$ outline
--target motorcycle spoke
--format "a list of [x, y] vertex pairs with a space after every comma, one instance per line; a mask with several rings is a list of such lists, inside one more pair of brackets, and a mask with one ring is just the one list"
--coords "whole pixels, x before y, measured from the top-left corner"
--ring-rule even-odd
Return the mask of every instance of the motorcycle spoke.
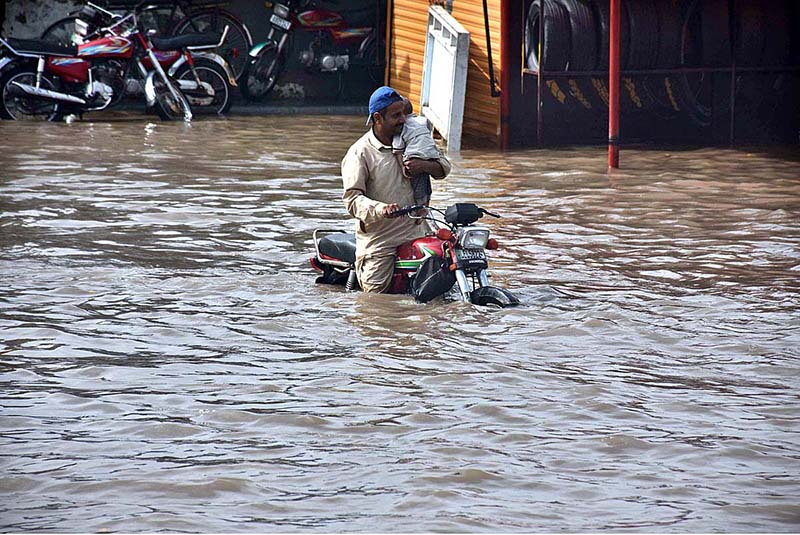
[[189, 81], [196, 84], [199, 77], [200, 86], [190, 89], [184, 89], [183, 92], [193, 109], [207, 113], [224, 114], [229, 110], [231, 104], [230, 91], [225, 73], [215, 63], [195, 62], [195, 72], [188, 68], [184, 70], [176, 77], [180, 80]]

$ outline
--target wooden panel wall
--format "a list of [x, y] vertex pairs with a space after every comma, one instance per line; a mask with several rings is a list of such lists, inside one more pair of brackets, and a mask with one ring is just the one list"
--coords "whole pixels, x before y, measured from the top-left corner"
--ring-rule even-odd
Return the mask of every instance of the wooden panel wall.
[[[451, 13], [470, 33], [469, 63], [463, 127], [463, 146], [468, 147], [477, 143], [500, 146], [500, 99], [491, 96], [488, 57], [482, 0], [453, 0]], [[391, 27], [389, 77], [390, 85], [413, 101], [415, 109], [419, 107], [429, 2], [422, 0], [391, 0], [389, 15]], [[501, 29], [500, 16], [501, 0], [487, 0], [494, 71], [498, 89], [501, 76], [500, 53]]]

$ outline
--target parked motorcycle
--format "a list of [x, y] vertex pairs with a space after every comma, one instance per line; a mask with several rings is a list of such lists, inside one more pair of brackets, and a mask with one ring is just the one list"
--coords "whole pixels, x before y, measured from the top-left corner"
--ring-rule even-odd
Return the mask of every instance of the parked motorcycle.
[[67, 115], [106, 109], [121, 98], [125, 91], [125, 74], [133, 61], [145, 80], [145, 94], [149, 106], [155, 106], [160, 118], [167, 120], [183, 119], [189, 121], [192, 117], [190, 106], [180, 88], [165, 71], [155, 52], [151, 39], [135, 25], [120, 35], [111, 35], [86, 42], [78, 46], [70, 46], [39, 41], [0, 38], [0, 45], [11, 54], [0, 59], [0, 117], [13, 120], [28, 119], [61, 120]]
[[[472, 203], [457, 203], [444, 210], [417, 205], [405, 207], [396, 212], [397, 216], [407, 216], [429, 220], [436, 228], [435, 233], [401, 245], [396, 250], [395, 269], [388, 293], [403, 294], [412, 293], [418, 301], [426, 302], [447, 292], [457, 284], [459, 299], [478, 305], [515, 306], [521, 302], [511, 291], [489, 285], [488, 262], [485, 249], [497, 249], [498, 245], [486, 227], [473, 224], [484, 215], [500, 217]], [[310, 259], [312, 267], [321, 273], [316, 282], [330, 284], [344, 284], [347, 289], [356, 289], [358, 282], [355, 274], [356, 234], [317, 228], [313, 234], [316, 255]], [[422, 209], [424, 215], [416, 216], [410, 214]]]
[[[151, 40], [155, 49], [155, 54], [167, 74], [175, 79], [195, 112], [223, 114], [229, 110], [232, 103], [232, 91], [236, 84], [234, 73], [228, 62], [219, 55], [209, 51], [222, 45], [228, 36], [229, 28], [227, 25], [221, 34], [217, 32], [207, 32], [199, 34], [183, 34], [179, 36], [166, 38], [152, 35]], [[88, 1], [84, 6], [69, 18], [73, 27], [70, 36], [62, 35], [61, 41], [67, 41], [79, 45], [104, 37], [122, 35], [135, 20], [134, 16], [123, 17]], [[147, 76], [132, 68], [128, 73], [126, 88], [135, 88], [140, 91]], [[134, 15], [152, 6], [141, 2], [134, 9]], [[144, 58], [143, 65], [149, 70], [153, 69], [149, 58]]]
[[[141, 21], [145, 22], [150, 29], [157, 29], [160, 36], [175, 36], [192, 33], [222, 32], [226, 25], [229, 29], [226, 41], [214, 51], [225, 59], [238, 80], [247, 57], [247, 51], [252, 48], [253, 42], [249, 29], [237, 15], [226, 9], [226, 5], [231, 3], [227, 0], [149, 0], [139, 10]], [[56, 21], [46, 28], [40, 37], [44, 40], [72, 44], [70, 40], [74, 33], [75, 19], [79, 9]], [[134, 6], [137, 0], [96, 0], [96, 2], [105, 5], [112, 11], [120, 10], [126, 15]]]
[[[385, 63], [385, 45], [379, 38], [377, 29], [372, 27], [350, 27], [340, 13], [314, 7], [314, 2], [306, 0], [286, 0], [272, 4], [269, 33], [265, 41], [256, 45], [251, 49], [240, 80], [240, 88], [245, 100], [260, 101], [273, 89], [289, 58], [294, 57], [307, 69], [314, 72], [341, 74], [352, 69], [364, 69], [373, 83], [382, 83]], [[289, 37], [295, 29], [314, 35], [308, 47], [301, 48], [303, 40]], [[290, 41], [296, 42], [293, 47], [288, 46]]]

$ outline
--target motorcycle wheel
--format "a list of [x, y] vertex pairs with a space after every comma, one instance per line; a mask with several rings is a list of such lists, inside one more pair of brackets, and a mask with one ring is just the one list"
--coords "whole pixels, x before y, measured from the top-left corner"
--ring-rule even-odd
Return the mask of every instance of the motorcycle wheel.
[[[222, 67], [213, 61], [203, 58], [198, 58], [194, 60], [195, 71], [201, 83], [208, 85], [213, 93], [209, 94], [208, 88], [202, 87], [195, 90], [182, 90], [192, 109], [198, 113], [217, 114], [224, 114], [228, 112], [232, 104], [231, 93], [231, 87], [228, 82], [227, 75]], [[183, 80], [196, 81], [194, 74], [189, 66], [184, 63], [175, 74], [176, 80]]]
[[191, 119], [191, 109], [185, 97], [174, 81], [173, 86], [177, 95], [177, 99], [169, 88], [162, 79], [156, 78], [154, 82], [156, 98], [156, 111], [162, 120], [187, 120]]
[[[33, 67], [23, 66], [11, 70], [3, 75], [0, 79], [0, 115], [3, 119], [12, 120], [39, 121], [51, 121], [56, 119], [56, 110], [57, 106], [55, 102], [29, 96], [23, 93], [18, 89], [11, 85], [12, 82], [35, 85], [37, 74]], [[44, 74], [41, 80], [41, 88], [57, 91], [54, 81]]]
[[519, 298], [507, 290], [491, 286], [484, 286], [475, 289], [471, 293], [471, 302], [476, 305], [483, 306], [491, 305], [503, 308], [511, 306], [516, 306], [520, 304]]
[[242, 75], [244, 67], [248, 60], [248, 52], [253, 45], [253, 41], [247, 26], [233, 14], [217, 7], [196, 10], [177, 23], [172, 33], [177, 36], [188, 33], [221, 32], [228, 26], [228, 34], [224, 43], [216, 50], [230, 65], [238, 82]]
[[41, 40], [52, 43], [57, 43], [72, 46], [77, 45], [75, 40], [76, 36], [75, 28], [77, 17], [66, 17], [59, 20], [47, 27], [41, 35]]
[[240, 83], [241, 92], [244, 98], [249, 101], [260, 102], [274, 88], [275, 84], [285, 65], [285, 56], [278, 52], [277, 45], [271, 44], [261, 49], [256, 57], [251, 59], [245, 66]]
[[364, 45], [359, 54], [359, 58], [363, 63], [366, 69], [368, 80], [375, 86], [369, 90], [371, 91], [376, 87], [384, 84], [386, 63], [385, 59], [386, 49], [386, 44], [384, 40], [378, 40], [374, 34], [373, 34]]

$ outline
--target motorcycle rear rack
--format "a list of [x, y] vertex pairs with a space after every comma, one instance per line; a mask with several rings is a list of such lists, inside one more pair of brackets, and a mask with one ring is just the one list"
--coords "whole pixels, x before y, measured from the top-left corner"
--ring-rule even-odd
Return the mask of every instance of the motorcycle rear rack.
[[313, 237], [316, 255], [316, 259], [321, 263], [341, 268], [351, 268], [352, 266], [350, 263], [328, 257], [323, 258], [318, 245], [321, 237], [318, 237], [318, 233], [330, 234], [335, 233], [346, 233], [348, 232], [340, 229], [315, 229], [313, 232]]

